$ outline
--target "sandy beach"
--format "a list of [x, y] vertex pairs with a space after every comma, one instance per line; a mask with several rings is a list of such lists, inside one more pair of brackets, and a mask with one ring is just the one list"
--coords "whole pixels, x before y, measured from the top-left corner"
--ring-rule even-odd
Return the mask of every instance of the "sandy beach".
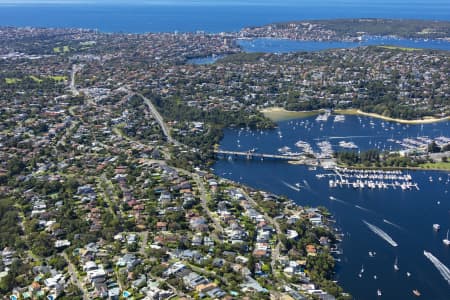
[[423, 119], [409, 120], [394, 118], [388, 117], [381, 115], [373, 113], [369, 113], [358, 110], [351, 109], [349, 110], [337, 110], [333, 111], [336, 113], [347, 114], [356, 114], [361, 115], [382, 119], [388, 121], [406, 124], [426, 124], [445, 121], [450, 120], [450, 117], [441, 118], [429, 117], [424, 117]]
[[279, 107], [269, 107], [271, 108], [266, 108], [261, 110], [261, 114], [262, 113], [268, 118], [274, 121], [280, 121], [293, 119], [307, 117], [311, 116], [316, 115], [324, 111], [325, 110], [307, 111], [289, 111], [283, 108]]
[[[354, 109], [346, 109], [342, 110], [336, 110], [332, 111], [336, 114], [361, 115], [382, 119], [388, 121], [406, 124], [427, 124], [437, 122], [447, 121], [450, 120], [450, 117], [441, 118], [429, 117], [425, 117], [422, 119], [412, 120], [408, 120], [388, 117], [381, 115], [373, 113], [369, 113]], [[279, 121], [292, 119], [306, 117], [319, 114], [325, 110], [307, 111], [289, 111], [283, 108], [279, 107], [272, 107], [270, 108], [266, 108], [260, 111], [266, 116], [274, 121]]]

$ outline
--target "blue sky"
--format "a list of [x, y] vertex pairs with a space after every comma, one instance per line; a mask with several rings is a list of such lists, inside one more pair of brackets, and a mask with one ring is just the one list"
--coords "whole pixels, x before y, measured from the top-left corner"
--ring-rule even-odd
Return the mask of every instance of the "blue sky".
[[[362, 5], [387, 3], [394, 4], [422, 3], [426, 4], [427, 0], [0, 0], [0, 4], [16, 5], [25, 4], [96, 4], [122, 4], [126, 5], [135, 4], [162, 5], [209, 5], [213, 6], [230, 5], [242, 5], [246, 6], [250, 5], [263, 5], [286, 6], [300, 6], [306, 4], [313, 4], [317, 5], [326, 4], [335, 4], [339, 5], [358, 4]], [[448, 0], [432, 0], [432, 4], [448, 4]]]
[[[310, 2], [316, 2], [312, 0], [301, 1], [291, 0], [278, 1], [274, 0], [245, 0], [247, 1], [237, 0], [0, 0], [0, 4], [9, 4], [13, 5], [28, 4], [76, 4], [74, 3], [83, 4], [122, 4], [126, 5], [135, 4], [160, 5], [209, 5], [213, 6], [226, 5], [234, 5], [232, 6], [241, 5], [288, 5]], [[325, 0], [324, 2], [329, 2], [331, 0]]]
[[[271, 0], [249, 0], [245, 1], [233, 0], [168, 0], [0, 0], [0, 4], [69, 4], [77, 3], [82, 4], [138, 4], [161, 5], [206, 5], [204, 4], [213, 5], [260, 5], [277, 3], [277, 1]], [[296, 2], [291, 0], [288, 0], [283, 3], [284, 4]]]

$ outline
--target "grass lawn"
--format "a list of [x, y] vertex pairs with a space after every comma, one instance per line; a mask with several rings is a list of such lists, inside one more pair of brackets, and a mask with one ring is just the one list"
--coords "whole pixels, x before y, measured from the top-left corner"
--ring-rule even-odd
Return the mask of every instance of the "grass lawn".
[[436, 162], [434, 163], [428, 163], [422, 164], [419, 166], [420, 168], [429, 169], [448, 170], [450, 170], [450, 162]]
[[28, 77], [38, 83], [41, 83], [43, 80], [33, 75], [31, 75]]
[[13, 84], [21, 81], [21, 79], [15, 78], [5, 78], [5, 82], [8, 84]]
[[55, 81], [59, 81], [57, 82], [61, 81], [65, 81], [67, 80], [67, 76], [50, 76], [48, 77], [54, 80]]
[[378, 46], [378, 47], [391, 50], [395, 50], [408, 51], [420, 51], [423, 49], [415, 48], [406, 47], [392, 46]]
[[61, 50], [61, 47], [54, 47], [53, 50], [54, 53], [59, 53], [63, 52], [65, 53], [70, 52], [70, 50], [69, 46], [63, 46]]

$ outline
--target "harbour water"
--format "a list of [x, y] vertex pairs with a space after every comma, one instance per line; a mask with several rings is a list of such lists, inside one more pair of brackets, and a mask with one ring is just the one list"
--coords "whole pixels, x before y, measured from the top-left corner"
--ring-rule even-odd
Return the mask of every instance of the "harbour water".
[[[244, 52], [251, 53], [259, 52], [272, 53], [285, 53], [305, 51], [308, 52], [315, 51], [319, 51], [331, 49], [337, 49], [361, 47], [366, 46], [380, 46], [384, 45], [388, 46], [401, 47], [420, 49], [429, 49], [450, 51], [450, 41], [432, 40], [415, 40], [389, 37], [366, 37], [363, 41], [359, 42], [327, 41], [300, 41], [285, 39], [266, 38], [248, 39], [238, 39], [237, 44], [241, 47]], [[224, 56], [208, 56], [189, 59], [186, 63], [191, 64], [196, 64], [200, 65], [205, 64], [212, 64]]]
[[366, 37], [360, 42], [312, 41], [299, 41], [284, 39], [262, 38], [247, 40], [239, 40], [238, 43], [246, 52], [260, 52], [283, 53], [303, 51], [318, 51], [337, 48], [353, 48], [362, 46], [379, 45], [384, 45], [401, 47], [421, 49], [450, 50], [450, 42], [437, 40], [415, 40], [389, 37]]
[[[260, 189], [288, 196], [300, 205], [317, 206], [321, 205], [327, 207], [336, 218], [336, 225], [346, 234], [342, 243], [343, 252], [337, 265], [336, 280], [357, 299], [376, 299], [378, 289], [382, 290], [382, 299], [414, 299], [413, 289], [418, 289], [424, 299], [448, 299], [450, 292], [450, 286], [447, 281], [424, 254], [424, 250], [429, 251], [445, 265], [450, 267], [450, 248], [445, 246], [442, 241], [450, 224], [450, 172], [424, 171], [411, 171], [403, 173], [411, 175], [413, 181], [419, 184], [421, 190], [379, 189], [329, 188], [328, 180], [318, 179], [316, 175], [331, 171], [321, 169], [309, 170], [307, 166], [292, 165], [280, 160], [256, 160], [235, 159], [231, 160], [218, 160], [214, 167], [215, 174]], [[301, 151], [294, 144], [300, 140], [310, 143], [314, 151], [318, 151], [317, 141], [329, 140], [333, 149], [339, 149], [339, 140], [353, 141], [361, 150], [377, 147], [381, 149], [389, 147], [400, 149], [402, 145], [387, 140], [400, 140], [427, 136], [433, 138], [450, 135], [450, 122], [444, 122], [420, 125], [406, 125], [360, 116], [346, 116], [345, 121], [335, 122], [332, 114], [327, 121], [316, 121], [316, 116], [279, 122], [279, 128], [268, 131], [254, 131], [243, 129], [227, 129], [220, 146], [221, 149], [240, 151], [252, 149], [262, 153], [279, 153], [279, 149], [288, 146], [293, 151]], [[441, 224], [441, 230], [437, 232], [433, 230], [433, 223]], [[387, 234], [392, 241], [385, 240], [382, 233]], [[393, 269], [397, 257], [398, 270]], [[359, 277], [362, 264], [365, 272]], [[381, 234], [373, 231], [377, 228], [382, 230]], [[300, 186], [300, 191], [292, 187]], [[391, 242], [395, 242], [395, 248]]]
[[204, 64], [212, 64], [224, 56], [220, 55], [214, 55], [216, 56], [212, 56], [200, 57], [188, 59], [186, 63], [189, 64], [203, 65]]

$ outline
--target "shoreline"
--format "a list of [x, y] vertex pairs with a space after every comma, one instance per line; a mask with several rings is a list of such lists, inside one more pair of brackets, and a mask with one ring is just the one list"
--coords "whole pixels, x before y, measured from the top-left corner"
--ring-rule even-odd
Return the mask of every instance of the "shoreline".
[[347, 109], [343, 110], [334, 110], [334, 112], [338, 113], [351, 115], [352, 114], [367, 116], [380, 119], [387, 121], [405, 124], [411, 124], [415, 125], [420, 124], [427, 124], [446, 121], [450, 120], [450, 117], [438, 118], [427, 116], [422, 119], [408, 120], [389, 117], [374, 113], [370, 113], [362, 111], [358, 109]]
[[[425, 166], [411, 167], [385, 167], [363, 166], [354, 166], [341, 164], [337, 164], [336, 166], [344, 168], [353, 169], [357, 170], [360, 169], [381, 170], [402, 170], [423, 171], [439, 171], [446, 172], [450, 171], [450, 165], [447, 169], [447, 167], [441, 168], [430, 165], [430, 167]], [[315, 167], [319, 167], [323, 168], [324, 167], [320, 165], [306, 164], [305, 163], [298, 161], [288, 161], [288, 164], [295, 165], [302, 165], [310, 167], [312, 166]]]
[[[370, 113], [362, 111], [358, 109], [337, 109], [332, 112], [339, 114], [350, 115], [361, 115], [381, 119], [386, 121], [399, 123], [416, 125], [419, 124], [427, 124], [446, 121], [450, 121], [450, 116], [442, 118], [429, 117], [425, 117], [422, 119], [410, 120], [388, 117], [374, 113]], [[274, 121], [281, 121], [293, 119], [298, 118], [302, 118], [311, 116], [316, 115], [326, 110], [323, 109], [310, 111], [290, 111], [285, 109], [281, 107], [272, 107], [268, 108], [265, 108], [259, 111], [262, 113], [268, 118]]]
[[401, 170], [422, 171], [433, 171], [446, 172], [450, 171], [450, 168], [438, 168], [430, 167], [432, 168], [422, 167], [375, 167], [369, 166], [369, 167], [345, 165], [341, 164], [336, 165], [339, 167], [357, 170], [364, 170], [362, 169], [371, 170]]

